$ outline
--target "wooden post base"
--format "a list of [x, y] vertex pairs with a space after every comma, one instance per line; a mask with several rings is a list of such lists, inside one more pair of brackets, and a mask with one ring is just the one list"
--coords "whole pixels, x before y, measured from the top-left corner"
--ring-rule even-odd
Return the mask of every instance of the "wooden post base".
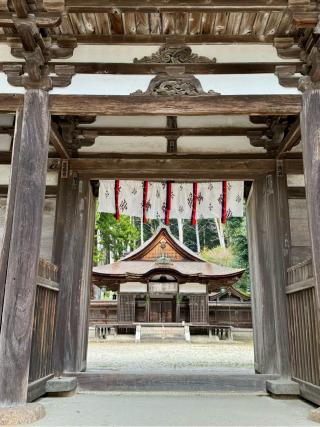
[[21, 425], [34, 423], [45, 416], [45, 409], [42, 404], [38, 403], [31, 403], [26, 405], [18, 406], [14, 407], [0, 408], [0, 425]]

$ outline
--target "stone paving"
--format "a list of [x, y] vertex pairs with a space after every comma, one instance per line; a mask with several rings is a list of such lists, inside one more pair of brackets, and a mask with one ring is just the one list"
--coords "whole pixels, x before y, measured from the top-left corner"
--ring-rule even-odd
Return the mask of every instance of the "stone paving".
[[54, 397], [44, 398], [39, 401], [45, 406], [46, 417], [32, 425], [43, 426], [145, 426], [281, 426], [319, 426], [319, 424], [312, 422], [308, 418], [312, 406], [302, 400], [294, 399], [287, 400], [281, 399], [273, 399], [267, 396], [215, 394], [177, 393], [95, 393], [77, 394], [71, 397], [60, 398]]
[[253, 370], [253, 346], [252, 342], [228, 342], [224, 341], [208, 343], [193, 343], [179, 342], [175, 343], [167, 342], [144, 343], [124, 342], [112, 342], [90, 342], [88, 350], [88, 370], [157, 370], [208, 370], [212, 369], [217, 370], [222, 369], [235, 368], [249, 370]]

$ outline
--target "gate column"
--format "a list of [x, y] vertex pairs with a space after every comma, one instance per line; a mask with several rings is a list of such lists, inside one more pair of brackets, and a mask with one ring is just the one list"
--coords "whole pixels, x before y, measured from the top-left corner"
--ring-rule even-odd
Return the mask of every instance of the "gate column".
[[[306, 195], [311, 244], [315, 282], [315, 289], [317, 320], [317, 325], [316, 332], [320, 341], [320, 89], [315, 89], [311, 90], [307, 90], [303, 94], [303, 107], [301, 115], [301, 131], [303, 150], [304, 171], [306, 191]], [[319, 365], [320, 363], [320, 355], [319, 357]]]
[[86, 359], [88, 335], [88, 316], [90, 296], [90, 290], [95, 217], [95, 199], [90, 181], [86, 179], [81, 179], [74, 173], [68, 179], [60, 179], [57, 203], [53, 253], [53, 261], [59, 268], [60, 289], [58, 302], [57, 319], [54, 354], [54, 367], [56, 375], [60, 375], [64, 372], [76, 372], [86, 370]]
[[[48, 105], [49, 95], [46, 91], [39, 89], [28, 89], [25, 94], [20, 146], [18, 150], [15, 146], [11, 182], [15, 188], [10, 189], [10, 197], [8, 206], [5, 235], [9, 234], [6, 265], [2, 265], [1, 275], [4, 287], [4, 293], [0, 341], [0, 407], [22, 406], [26, 404], [27, 394], [35, 296], [42, 221], [45, 192], [49, 140], [50, 118]], [[17, 122], [21, 122], [19, 112]], [[15, 144], [19, 144], [19, 140], [15, 139]], [[16, 135], [21, 132], [16, 128]], [[0, 414], [0, 424], [2, 419]]]
[[277, 374], [281, 377], [279, 381], [267, 381], [267, 390], [275, 394], [298, 394], [298, 386], [291, 381], [291, 367], [289, 345], [286, 298], [285, 288], [287, 281], [287, 270], [289, 266], [290, 230], [286, 176], [282, 174], [281, 163], [278, 175], [274, 174], [259, 178], [254, 182], [252, 192], [248, 204], [248, 221], [249, 251], [253, 301], [253, 315], [255, 350], [255, 368], [257, 372], [265, 374]]

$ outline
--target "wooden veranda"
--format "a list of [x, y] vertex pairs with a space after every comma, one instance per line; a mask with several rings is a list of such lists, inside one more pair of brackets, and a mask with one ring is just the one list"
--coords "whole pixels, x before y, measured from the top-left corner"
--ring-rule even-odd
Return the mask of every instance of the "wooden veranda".
[[[320, 3], [312, 0], [151, 0], [147, 1], [131, 0], [0, 0], [0, 193], [6, 210], [0, 268], [0, 407], [22, 406], [37, 396], [45, 392], [48, 379], [86, 370], [89, 291], [91, 278], [95, 207], [99, 179], [201, 180], [216, 179], [246, 181], [255, 349], [256, 373], [276, 375], [281, 383], [320, 405], [320, 90]], [[279, 90], [251, 91], [252, 77], [272, 76]], [[227, 77], [237, 80], [239, 92], [228, 94], [216, 87], [219, 82], [214, 76]], [[96, 89], [86, 91], [86, 74], [96, 81]], [[75, 85], [78, 77], [84, 78], [74, 93], [63, 88]], [[271, 382], [268, 386], [270, 391], [281, 394], [281, 389]], [[47, 220], [50, 202], [55, 221]], [[4, 79], [18, 91], [9, 91]], [[139, 85], [144, 75], [148, 83]]]

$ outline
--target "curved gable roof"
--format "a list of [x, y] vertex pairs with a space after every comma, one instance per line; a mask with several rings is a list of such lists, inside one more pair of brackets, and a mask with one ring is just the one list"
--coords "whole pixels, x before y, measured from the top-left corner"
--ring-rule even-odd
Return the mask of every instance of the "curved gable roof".
[[142, 245], [128, 255], [122, 258], [120, 261], [139, 261], [143, 260], [145, 255], [151, 251], [158, 245], [162, 238], [165, 239], [167, 244], [177, 253], [181, 256], [183, 260], [196, 261], [205, 262], [205, 260], [191, 250], [181, 242], [173, 236], [168, 227], [164, 226], [160, 226], [157, 231], [155, 235], [153, 236]]

